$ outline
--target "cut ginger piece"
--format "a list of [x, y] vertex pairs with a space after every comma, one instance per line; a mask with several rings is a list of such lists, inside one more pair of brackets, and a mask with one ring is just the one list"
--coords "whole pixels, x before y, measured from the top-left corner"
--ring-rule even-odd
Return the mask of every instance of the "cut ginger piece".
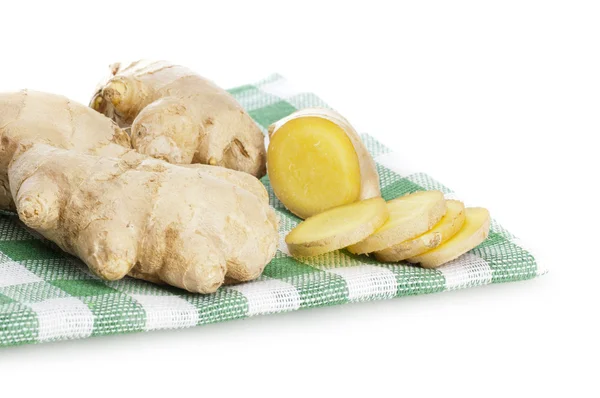
[[380, 251], [375, 252], [375, 256], [377, 260], [385, 262], [398, 262], [424, 253], [435, 248], [449, 240], [453, 236], [462, 228], [465, 220], [465, 208], [462, 202], [455, 200], [446, 200], [447, 212], [438, 223], [430, 230], [421, 235], [389, 247]]
[[488, 210], [483, 208], [467, 208], [465, 211], [465, 221], [463, 227], [450, 240], [434, 249], [420, 255], [408, 259], [409, 262], [418, 263], [425, 268], [435, 268], [459, 257], [477, 246], [487, 239], [491, 220], [490, 215]]
[[446, 203], [443, 193], [439, 191], [423, 191], [414, 193], [388, 201], [387, 205], [390, 215], [388, 221], [372, 235], [366, 238], [366, 239], [348, 247], [349, 251], [355, 254], [364, 254], [379, 251], [399, 243], [418, 236], [431, 229], [443, 217], [446, 212]]
[[380, 196], [379, 182], [375, 164], [358, 135], [345, 119], [336, 113], [326, 109], [306, 109], [295, 113], [269, 127], [270, 141], [267, 153], [267, 166], [270, 183], [276, 196], [291, 212], [304, 219], [332, 208], [366, 199]]
[[356, 202], [351, 204], [337, 207], [321, 213], [307, 219], [294, 228], [285, 238], [286, 243], [291, 254], [296, 257], [303, 257], [314, 256], [337, 250], [365, 239], [385, 223], [389, 215], [386, 203], [381, 197]]

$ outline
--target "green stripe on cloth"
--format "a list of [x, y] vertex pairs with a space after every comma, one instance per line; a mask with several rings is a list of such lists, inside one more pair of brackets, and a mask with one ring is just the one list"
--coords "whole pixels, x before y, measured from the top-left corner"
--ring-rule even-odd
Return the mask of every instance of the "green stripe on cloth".
[[251, 117], [259, 124], [263, 127], [266, 128], [273, 123], [288, 115], [296, 110], [292, 105], [285, 101], [278, 101], [278, 102], [268, 105], [258, 109], [253, 110], [249, 112]]
[[38, 282], [22, 283], [0, 288], [0, 294], [10, 298], [20, 303], [29, 304], [42, 302], [51, 299], [63, 298], [69, 296], [66, 292], [44, 281]]
[[14, 240], [0, 241], [0, 252], [12, 259], [16, 261], [27, 260], [44, 260], [61, 258], [62, 254], [55, 251], [45, 245], [42, 241], [32, 239], [30, 240]]
[[36, 342], [38, 335], [38, 325], [37, 318], [34, 312], [24, 305], [14, 302], [2, 304], [8, 298], [1, 298], [0, 303], [0, 347], [3, 346], [17, 345]]
[[11, 303], [15, 302], [14, 300], [8, 297], [1, 294], [0, 295], [0, 306], [2, 306]]
[[[130, 278], [109, 282], [98, 279], [79, 260], [60, 251], [52, 244], [29, 233], [13, 214], [0, 212], [0, 346], [81, 338], [93, 336], [195, 326], [258, 315], [363, 301], [387, 299], [403, 296], [433, 293], [488, 284], [529, 279], [540, 273], [533, 255], [520, 246], [513, 235], [493, 220], [489, 239], [467, 254], [435, 270], [425, 269], [405, 263], [383, 264], [368, 256], [357, 256], [343, 250], [312, 258], [294, 259], [287, 252], [283, 237], [301, 220], [290, 212], [276, 199], [267, 176], [262, 181], [268, 191], [270, 203], [275, 209], [280, 220], [280, 243], [276, 256], [266, 267], [262, 276], [253, 282], [223, 287], [211, 295], [192, 294], [173, 287], [157, 285]], [[272, 75], [261, 81], [235, 88], [229, 91], [249, 112], [264, 132], [271, 123], [301, 108], [327, 105], [313, 93], [298, 91], [279, 75]], [[401, 175], [393, 170], [403, 170], [396, 162], [394, 152], [364, 133], [361, 138], [377, 163], [383, 197], [388, 200], [414, 191], [438, 189], [449, 195], [454, 195], [450, 189], [423, 173]]]
[[82, 267], [81, 261], [70, 257], [62, 256], [57, 258], [37, 259], [30, 259], [19, 261], [29, 271], [46, 281], [50, 282], [54, 280], [65, 281], [74, 280], [79, 281], [88, 278], [94, 278], [86, 269]]
[[[348, 299], [347, 286], [343, 279], [337, 275], [326, 272], [305, 264], [291, 257], [285, 255], [281, 255], [276, 258], [265, 268], [264, 275], [284, 281], [294, 286], [298, 291], [301, 301], [300, 306], [304, 308], [317, 307], [321, 306], [346, 303]], [[321, 293], [327, 291], [327, 296]]]
[[248, 303], [244, 296], [240, 293], [222, 288], [214, 294], [206, 296], [190, 294], [186, 293], [183, 297], [198, 309], [199, 315], [199, 324], [206, 324], [219, 322], [229, 320], [244, 318], [248, 312]]
[[535, 259], [530, 253], [497, 233], [491, 233], [489, 239], [471, 251], [472, 253], [482, 258], [489, 264], [492, 271], [492, 283], [516, 281], [536, 277], [537, 265]]
[[143, 331], [146, 318], [146, 314], [142, 306], [133, 298], [123, 294], [113, 294], [109, 295], [89, 296], [76, 297], [87, 305], [93, 315], [93, 330], [92, 335], [99, 335], [125, 333]]
[[422, 187], [414, 183], [407, 179], [403, 178], [381, 187], [381, 195], [386, 201], [406, 195], [412, 193], [425, 190]]

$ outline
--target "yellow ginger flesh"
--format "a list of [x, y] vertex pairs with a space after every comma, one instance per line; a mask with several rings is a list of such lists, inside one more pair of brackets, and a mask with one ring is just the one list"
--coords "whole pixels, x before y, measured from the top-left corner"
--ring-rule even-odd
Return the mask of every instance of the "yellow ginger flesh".
[[375, 252], [376, 259], [380, 261], [391, 262], [395, 262], [419, 255], [436, 247], [444, 243], [457, 233], [461, 228], [465, 219], [465, 209], [462, 202], [454, 200], [446, 200], [447, 212], [437, 224], [430, 230], [421, 235], [389, 247], [380, 251]]
[[483, 208], [467, 208], [465, 211], [465, 220], [462, 227], [450, 240], [438, 247], [421, 255], [413, 257], [408, 259], [409, 262], [418, 263], [423, 267], [428, 268], [435, 268], [459, 257], [474, 248], [487, 239], [491, 220], [490, 215], [488, 210]]
[[353, 146], [343, 129], [327, 119], [316, 117], [303, 117], [287, 122], [272, 135], [268, 150], [268, 175], [275, 194], [290, 211], [302, 218], [306, 218], [332, 208], [354, 202], [359, 199], [361, 185], [359, 161]]
[[359, 241], [370, 235], [386, 221], [389, 215], [385, 202], [382, 198], [373, 198], [334, 208], [307, 219], [294, 228], [286, 237], [286, 242], [291, 254], [295, 256], [313, 256], [337, 250]]
[[356, 254], [360, 254], [369, 253], [382, 250], [393, 245], [415, 237], [429, 230], [442, 218], [446, 211], [446, 205], [443, 193], [439, 191], [425, 191], [410, 194], [387, 202], [387, 206], [390, 214], [388, 221], [373, 234], [364, 240], [348, 247], [349, 251]]

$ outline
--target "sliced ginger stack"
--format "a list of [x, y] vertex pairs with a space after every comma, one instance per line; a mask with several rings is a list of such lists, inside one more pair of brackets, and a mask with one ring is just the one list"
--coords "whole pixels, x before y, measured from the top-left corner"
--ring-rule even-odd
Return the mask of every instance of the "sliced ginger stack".
[[488, 210], [483, 208], [467, 208], [465, 211], [465, 219], [463, 227], [448, 241], [434, 249], [417, 256], [407, 259], [412, 263], [419, 263], [422, 267], [429, 268], [435, 268], [455, 259], [466, 253], [480, 244], [487, 239], [491, 220], [490, 215]]
[[488, 210], [481, 208], [465, 208], [462, 202], [454, 200], [445, 200], [442, 193], [438, 191], [419, 192], [395, 199], [386, 203], [382, 198], [374, 198], [337, 207], [308, 218], [289, 233], [286, 238], [286, 242], [292, 255], [298, 257], [314, 256], [344, 248], [355, 254], [374, 254], [377, 260], [385, 262], [396, 262], [404, 260], [413, 263], [417, 263], [426, 268], [436, 268], [459, 257], [477, 246], [487, 238], [491, 219]]
[[387, 204], [390, 216], [387, 222], [373, 234], [364, 240], [348, 247], [349, 252], [356, 254], [364, 254], [382, 250], [390, 246], [407, 240], [415, 237], [429, 230], [443, 217], [446, 212], [446, 203], [443, 193], [439, 191], [425, 191], [411, 194], [391, 200]]
[[398, 262], [424, 253], [439, 246], [447, 241], [461, 229], [465, 220], [465, 208], [462, 202], [455, 200], [447, 200], [446, 205], [447, 209], [446, 213], [438, 223], [433, 228], [422, 234], [414, 238], [406, 240], [374, 253], [377, 260], [385, 262]]

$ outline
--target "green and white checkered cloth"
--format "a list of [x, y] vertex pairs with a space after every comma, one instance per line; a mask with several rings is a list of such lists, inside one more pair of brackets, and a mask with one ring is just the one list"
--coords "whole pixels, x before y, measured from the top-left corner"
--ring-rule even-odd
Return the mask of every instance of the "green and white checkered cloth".
[[[258, 315], [361, 301], [388, 299], [401, 296], [422, 294], [532, 278], [543, 273], [533, 256], [514, 236], [493, 221], [487, 240], [469, 253], [439, 269], [425, 269], [404, 264], [384, 264], [366, 256], [355, 256], [344, 250], [301, 261], [289, 256], [283, 238], [300, 220], [286, 210], [273, 194], [267, 176], [262, 180], [269, 191], [271, 204], [280, 216], [280, 245], [276, 255], [258, 280], [240, 285], [223, 287], [211, 295], [191, 294], [175, 288], [160, 286], [130, 278], [114, 282], [105, 282], [96, 277], [77, 259], [62, 252], [26, 230], [13, 214], [0, 214], [0, 346], [6, 346], [123, 333], [187, 327]], [[328, 105], [311, 93], [294, 91], [282, 77], [274, 75], [256, 84], [239, 87], [230, 91], [265, 131], [270, 124], [300, 108]], [[400, 175], [394, 162], [396, 155], [368, 135], [363, 135], [364, 142], [377, 163], [383, 197], [387, 200], [415, 191], [437, 189], [453, 198], [453, 192], [423, 173]]]

